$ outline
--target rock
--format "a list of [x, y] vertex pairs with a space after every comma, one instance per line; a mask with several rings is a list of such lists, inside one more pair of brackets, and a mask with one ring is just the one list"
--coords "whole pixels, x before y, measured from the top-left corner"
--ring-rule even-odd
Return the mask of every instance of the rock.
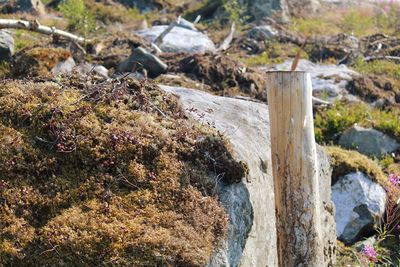
[[165, 73], [168, 67], [164, 62], [154, 55], [146, 51], [144, 48], [139, 47], [134, 49], [131, 55], [124, 61], [118, 66], [118, 71], [123, 72], [133, 72], [133, 70], [140, 70], [144, 67], [148, 72], [149, 76], [156, 77], [163, 73]]
[[7, 60], [11, 59], [14, 53], [14, 40], [12, 36], [7, 32], [4, 30], [0, 30], [0, 61]]
[[254, 19], [258, 21], [266, 17], [269, 17], [276, 14], [278, 18], [282, 20], [282, 22], [287, 22], [289, 14], [289, 8], [286, 0], [239, 0], [240, 6], [248, 6], [248, 12]]
[[67, 60], [59, 62], [51, 71], [54, 75], [66, 74], [71, 73], [76, 64], [73, 58], [71, 57], [70, 56]]
[[354, 149], [365, 155], [372, 156], [379, 158], [387, 154], [395, 151], [400, 149], [400, 144], [398, 143], [392, 138], [377, 130], [369, 128], [365, 128], [358, 126], [353, 126], [353, 127], [345, 131], [342, 135], [339, 140], [339, 145], [345, 148]]
[[[224, 135], [231, 144], [237, 160], [245, 162], [249, 168], [248, 174], [240, 183], [227, 184], [221, 182], [217, 183], [219, 197], [230, 218], [230, 224], [227, 239], [215, 252], [209, 263], [209, 267], [220, 266], [270, 266], [277, 266], [274, 195], [271, 160], [268, 107], [264, 104], [247, 100], [216, 96], [205, 92], [178, 87], [161, 86], [162, 89], [178, 96], [181, 103], [191, 117], [205, 124], [213, 126]], [[323, 204], [321, 215], [322, 224], [324, 228], [325, 251], [328, 262], [335, 262], [334, 248], [336, 239], [333, 213], [334, 209], [330, 199], [330, 185], [331, 181], [329, 163], [326, 157], [320, 154], [320, 182], [321, 198]]]
[[19, 10], [23, 12], [32, 12], [38, 14], [36, 15], [41, 15], [46, 14], [46, 12], [44, 4], [39, 0], [19, 0], [18, 2]]
[[332, 187], [332, 199], [336, 207], [336, 228], [338, 238], [346, 244], [351, 244], [363, 238], [365, 234], [369, 234], [374, 230], [374, 226], [378, 224], [381, 217], [384, 213], [385, 210], [386, 196], [385, 190], [378, 184], [373, 182], [364, 174], [360, 172], [348, 174], [340, 178]]
[[[349, 82], [355, 77], [361, 76], [358, 73], [350, 69], [346, 65], [320, 64], [313, 63], [307, 60], [300, 60], [296, 70], [301, 71], [306, 71], [311, 74], [313, 89], [313, 95], [320, 98], [325, 99], [329, 101], [333, 101], [339, 99], [346, 98], [352, 101], [357, 98], [349, 94], [346, 89]], [[282, 70], [290, 70], [292, 60], [288, 60], [283, 63], [278, 65], [271, 68], [261, 68], [261, 70], [271, 71]]]
[[290, 15], [296, 17], [306, 17], [311, 14], [315, 13], [319, 9], [321, 4], [320, 4], [319, 0], [287, 0]]
[[108, 78], [108, 69], [101, 65], [96, 65], [88, 63], [83, 63], [85, 64], [81, 64], [74, 68], [74, 71], [81, 75], [95, 74], [104, 78]]
[[[214, 44], [207, 36], [202, 33], [184, 28], [180, 27], [174, 27], [164, 38], [159, 47], [164, 52], [187, 52], [194, 53], [210, 51], [215, 51], [216, 49]], [[136, 34], [154, 43], [155, 39], [169, 26], [163, 25], [161, 26], [154, 26], [149, 29], [137, 31]]]
[[268, 25], [263, 25], [265, 26], [257, 26], [252, 28], [247, 34], [250, 39], [254, 39], [258, 41], [261, 41], [270, 40], [277, 36], [278, 32]]

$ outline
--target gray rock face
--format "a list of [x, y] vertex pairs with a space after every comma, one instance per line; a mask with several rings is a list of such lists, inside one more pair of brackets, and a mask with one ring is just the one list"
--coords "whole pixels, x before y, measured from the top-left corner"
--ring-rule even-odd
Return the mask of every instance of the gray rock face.
[[274, 38], [278, 33], [278, 32], [268, 25], [263, 25], [265, 26], [257, 26], [251, 29], [248, 33], [248, 37], [252, 39], [254, 39], [258, 41], [270, 40]]
[[41, 1], [39, 0], [20, 0], [18, 1], [19, 9], [20, 11], [27, 12], [31, 12], [35, 13], [39, 15], [42, 15], [46, 13], [45, 8], [45, 7]]
[[351, 149], [355, 149], [361, 153], [370, 156], [374, 156], [379, 158], [387, 154], [395, 151], [400, 149], [400, 144], [398, 143], [392, 138], [377, 130], [369, 128], [365, 128], [358, 126], [353, 126], [353, 127], [345, 131], [342, 135], [339, 140], [339, 144], [343, 147]]
[[338, 182], [332, 186], [332, 199], [336, 207], [336, 223], [337, 235], [340, 240], [347, 244], [350, 244], [359, 240], [363, 237], [362, 235], [372, 231], [374, 226], [378, 223], [385, 210], [386, 196], [385, 190], [378, 184], [373, 182], [363, 173], [358, 172], [356, 173], [351, 173], [343, 177], [339, 178]]
[[151, 77], [155, 77], [167, 71], [168, 66], [156, 56], [146, 51], [144, 48], [139, 47], [134, 49], [131, 55], [124, 61], [118, 66], [118, 71], [123, 72], [132, 72], [136, 70], [140, 70], [145, 67]]
[[[361, 75], [356, 72], [350, 69], [344, 65], [339, 65], [339, 66], [331, 64], [328, 65], [324, 64], [316, 64], [311, 62], [307, 60], [300, 60], [296, 70], [301, 71], [306, 71], [311, 74], [313, 89], [313, 95], [320, 98], [325, 99], [329, 101], [333, 101], [337, 99], [341, 99], [345, 97], [351, 100], [357, 99], [353, 96], [349, 95], [346, 89], [348, 82], [352, 80], [354, 75], [355, 76]], [[292, 62], [292, 60], [288, 60], [283, 63], [273, 67], [274, 68], [261, 68], [268, 71], [278, 70], [282, 70], [283, 71], [290, 70]]]
[[[185, 52], [194, 53], [212, 51], [216, 49], [214, 44], [207, 36], [202, 33], [181, 27], [174, 27], [164, 38], [160, 45], [160, 49], [165, 52]], [[169, 26], [163, 25], [161, 26], [154, 26], [148, 29], [135, 32], [138, 35], [154, 43], [155, 39]]]
[[[214, 127], [223, 134], [230, 142], [238, 160], [245, 162], [249, 168], [249, 173], [240, 183], [230, 184], [218, 183], [219, 197], [230, 218], [228, 237], [215, 252], [210, 262], [209, 267], [229, 266], [233, 267], [240, 266], [277, 266], [275, 215], [273, 182], [271, 160], [268, 108], [265, 104], [258, 103], [247, 100], [216, 96], [200, 91], [178, 87], [160, 86], [163, 90], [178, 95], [183, 106], [191, 117]], [[328, 159], [320, 150], [320, 186], [323, 208], [321, 219], [324, 230], [325, 250], [327, 262], [335, 262], [334, 249], [336, 242], [334, 218], [333, 214], [334, 209], [330, 199], [330, 169]]]
[[11, 59], [11, 58], [14, 53], [14, 40], [12, 36], [5, 31], [4, 30], [0, 30], [0, 61], [7, 60]]
[[51, 70], [52, 74], [56, 75], [65, 74], [71, 73], [76, 64], [73, 58], [71, 57], [70, 56], [67, 60], [60, 62]]

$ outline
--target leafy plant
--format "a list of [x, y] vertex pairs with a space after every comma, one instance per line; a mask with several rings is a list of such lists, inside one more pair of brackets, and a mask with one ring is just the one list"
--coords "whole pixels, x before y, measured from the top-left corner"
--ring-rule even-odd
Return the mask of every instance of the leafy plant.
[[223, 6], [229, 15], [230, 20], [233, 22], [239, 27], [245, 23], [245, 21], [249, 18], [246, 14], [245, 16], [246, 11], [246, 7], [245, 9], [244, 6], [240, 4], [238, 0], [223, 0]]
[[83, 0], [66, 0], [59, 6], [59, 10], [63, 13], [64, 17], [68, 20], [68, 26], [69, 30], [73, 31], [77, 31], [86, 36], [95, 29], [95, 22], [93, 14], [87, 9]]

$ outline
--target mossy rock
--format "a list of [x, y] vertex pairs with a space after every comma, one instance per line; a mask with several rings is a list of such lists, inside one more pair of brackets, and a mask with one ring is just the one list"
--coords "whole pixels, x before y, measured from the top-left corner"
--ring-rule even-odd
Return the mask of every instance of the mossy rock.
[[15, 58], [12, 70], [12, 76], [17, 78], [24, 77], [34, 77], [41, 76], [45, 77], [49, 76], [52, 68], [56, 66], [59, 62], [64, 61], [70, 57], [71, 57], [71, 52], [63, 48], [57, 48], [35, 47], [30, 47], [20, 51], [14, 58]]
[[[11, 266], [205, 266], [216, 245], [223, 239], [227, 229], [228, 219], [215, 194], [215, 182], [209, 178], [216, 170], [230, 174], [232, 169], [239, 175], [246, 172], [246, 167], [233, 161], [228, 143], [216, 132], [187, 119], [174, 96], [164, 94], [159, 88], [150, 82], [127, 79], [112, 81], [81, 80], [72, 78], [68, 80], [62, 78], [58, 83], [4, 80], [0, 85], [0, 266]], [[217, 166], [210, 163], [210, 155], [218, 159]], [[238, 181], [237, 176], [233, 175], [226, 182]]]
[[329, 146], [324, 148], [327, 153], [331, 159], [331, 164], [333, 169], [332, 174], [332, 184], [336, 183], [339, 178], [347, 174], [358, 171], [362, 172], [372, 179], [372, 180], [384, 185], [386, 184], [386, 176], [377, 162], [360, 153], [356, 151], [350, 150], [346, 150], [339, 147], [333, 146]]

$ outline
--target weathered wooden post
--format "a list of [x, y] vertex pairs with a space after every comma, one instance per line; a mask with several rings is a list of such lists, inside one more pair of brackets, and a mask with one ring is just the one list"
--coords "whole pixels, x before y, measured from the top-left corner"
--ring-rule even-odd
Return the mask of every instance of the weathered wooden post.
[[273, 169], [277, 228], [277, 237], [278, 261], [280, 267], [324, 267], [324, 247], [321, 234], [320, 205], [318, 186], [318, 175], [316, 153], [316, 145], [314, 136], [312, 106], [312, 87], [310, 75], [306, 72], [288, 71], [266, 73], [267, 81], [268, 99], [271, 133], [271, 148]]

